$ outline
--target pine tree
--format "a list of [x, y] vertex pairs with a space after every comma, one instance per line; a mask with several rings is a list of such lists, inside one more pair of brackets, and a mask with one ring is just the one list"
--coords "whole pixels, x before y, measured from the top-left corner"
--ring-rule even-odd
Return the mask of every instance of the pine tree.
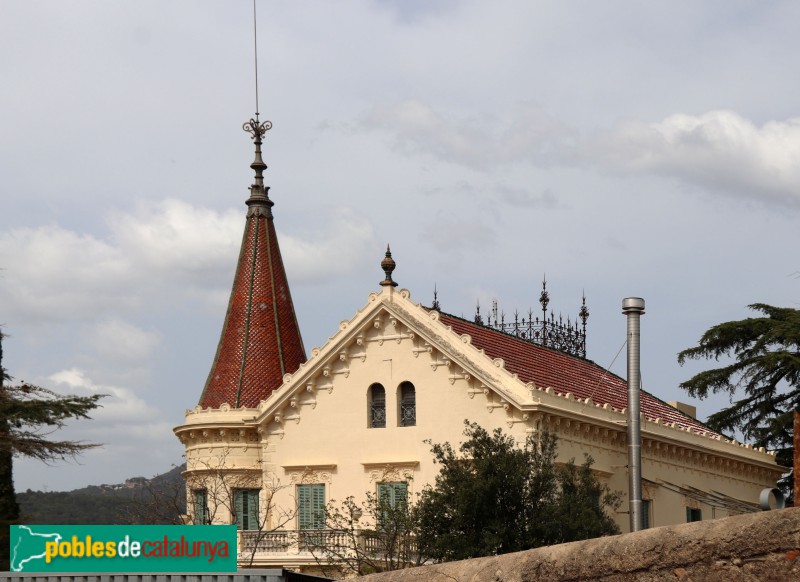
[[94, 395], [86, 397], [74, 396], [61, 396], [47, 389], [29, 384], [11, 385], [10, 378], [2, 364], [2, 333], [0, 333], [0, 571], [7, 571], [9, 567], [9, 527], [19, 519], [19, 507], [16, 501], [13, 480], [13, 455], [21, 455], [45, 461], [65, 459], [97, 445], [83, 442], [50, 440], [49, 435], [54, 430], [63, 427], [68, 419], [89, 419], [88, 413], [99, 406], [98, 401], [104, 395]]
[[756, 446], [776, 450], [778, 463], [791, 466], [793, 451], [793, 411], [800, 408], [800, 309], [781, 308], [763, 304], [753, 304], [748, 307], [766, 316], [718, 324], [705, 332], [696, 347], [680, 351], [678, 361], [681, 365], [688, 359], [703, 359], [733, 357], [735, 361], [719, 368], [704, 371], [679, 385], [693, 397], [706, 398], [710, 393], [727, 392], [732, 397], [741, 388], [745, 397], [732, 402], [731, 406], [709, 416], [707, 425], [717, 432], [741, 431], [742, 435]]

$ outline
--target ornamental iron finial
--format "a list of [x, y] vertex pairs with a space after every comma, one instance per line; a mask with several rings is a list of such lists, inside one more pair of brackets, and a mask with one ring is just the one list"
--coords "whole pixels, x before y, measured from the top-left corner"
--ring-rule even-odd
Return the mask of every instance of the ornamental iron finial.
[[588, 318], [590, 314], [586, 304], [585, 292], [582, 297], [582, 305], [579, 312], [579, 316], [581, 320], [584, 332], [585, 332], [586, 328], [586, 323]]
[[437, 311], [441, 311], [440, 306], [440, 304], [438, 300], [438, 293], [436, 284], [435, 283], [433, 297], [432, 310]]
[[258, 113], [243, 125], [243, 130], [249, 133], [255, 144], [255, 158], [250, 166], [255, 172], [255, 181], [250, 187], [250, 196], [246, 203], [249, 207], [248, 216], [264, 214], [271, 217], [271, 208], [274, 204], [269, 198], [268, 193], [269, 187], [264, 187], [263, 172], [268, 168], [263, 160], [261, 151], [262, 139], [266, 132], [272, 128], [272, 122], [268, 121], [260, 122]]
[[483, 319], [481, 315], [480, 314], [480, 306], [479, 299], [476, 303], [476, 311], [474, 319], [475, 324], [483, 325]]
[[387, 242], [387, 249], [385, 254], [385, 258], [381, 261], [381, 267], [385, 274], [385, 279], [379, 284], [382, 286], [387, 286], [396, 287], [398, 283], [392, 280], [392, 273], [396, 267], [396, 262], [392, 258], [389, 244]]
[[[585, 291], [582, 296], [582, 304], [581, 308], [579, 312], [579, 317], [582, 323], [582, 331], [581, 336], [583, 344], [582, 348], [584, 353], [586, 352], [586, 333], [587, 321], [590, 314], [586, 304]], [[577, 321], [576, 324], [577, 327]]]
[[542, 290], [540, 294], [540, 298], [539, 301], [542, 307], [543, 315], [543, 319], [546, 319], [546, 315], [547, 307], [549, 303], [549, 294], [546, 288], [546, 277], [543, 277], [542, 286]]

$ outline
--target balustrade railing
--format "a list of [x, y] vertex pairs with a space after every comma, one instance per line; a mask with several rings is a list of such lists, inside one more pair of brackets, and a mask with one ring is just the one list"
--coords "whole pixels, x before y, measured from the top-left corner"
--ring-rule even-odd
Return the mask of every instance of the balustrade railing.
[[239, 532], [240, 538], [240, 548], [239, 553], [251, 553], [255, 550], [256, 554], [310, 553], [314, 549], [320, 547], [332, 547], [344, 549], [348, 547], [348, 532], [341, 530], [315, 529], [306, 529], [302, 530], [277, 530], [268, 532], [243, 530]]
[[[302, 530], [277, 530], [268, 532], [243, 530], [239, 532], [239, 554], [252, 554], [263, 557], [271, 555], [300, 554], [305, 554], [311, 557], [312, 553], [323, 548], [334, 549], [344, 554], [353, 549], [352, 544], [356, 543], [366, 552], [375, 555], [380, 555], [386, 551], [386, 543], [380, 532], [364, 530], [356, 534], [355, 540], [352, 533], [346, 530], [316, 529], [306, 529]], [[396, 542], [408, 544], [406, 555], [416, 554], [416, 542], [412, 539], [403, 539]]]

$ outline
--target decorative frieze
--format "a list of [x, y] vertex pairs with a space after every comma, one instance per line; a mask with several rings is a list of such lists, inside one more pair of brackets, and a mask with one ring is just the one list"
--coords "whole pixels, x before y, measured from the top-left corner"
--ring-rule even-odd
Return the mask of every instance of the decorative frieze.
[[331, 483], [332, 479], [332, 475], [336, 470], [337, 464], [321, 464], [319, 465], [306, 465], [282, 466], [287, 476], [292, 484], [302, 484]]
[[369, 474], [371, 483], [386, 482], [394, 482], [411, 481], [413, 478], [414, 471], [419, 465], [419, 461], [403, 461], [399, 462], [363, 463], [361, 464]]

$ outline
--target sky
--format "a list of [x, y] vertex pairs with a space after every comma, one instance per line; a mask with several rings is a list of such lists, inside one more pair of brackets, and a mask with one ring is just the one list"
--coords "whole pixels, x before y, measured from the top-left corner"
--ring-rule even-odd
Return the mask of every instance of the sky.
[[[544, 276], [556, 315], [575, 318], [584, 292], [589, 306], [587, 357], [624, 378], [626, 322], [620, 308], [623, 297], [643, 296], [642, 377], [645, 389], [662, 398], [696, 404], [701, 420], [729, 403], [725, 394], [697, 402], [677, 386], [715, 361], [677, 364], [676, 356], [716, 323], [749, 317], [752, 302], [796, 307], [800, 301], [800, 260], [797, 255], [800, 211], [800, 79], [798, 72], [800, 2], [697, 1], [381, 1], [257, 1], [260, 117], [274, 122], [263, 145], [275, 221], [306, 350], [322, 344], [365, 303], [384, 275], [378, 266], [389, 241], [398, 266], [393, 276], [417, 301], [430, 306], [435, 285], [443, 311], [472, 318], [478, 301], [484, 314], [496, 298], [501, 312], [536, 310]], [[103, 444], [74, 461], [47, 464], [18, 458], [14, 478], [18, 490], [60, 490], [156, 475], [182, 462], [182, 447], [171, 431], [199, 399], [219, 337], [243, 230], [254, 145], [241, 127], [255, 112], [253, 6], [249, 0], [132, 0], [102, 1], [12, 0], [0, 3], [0, 321], [5, 337], [3, 364], [16, 381], [29, 381], [65, 394], [108, 394], [91, 421], [74, 422], [57, 436]]]

